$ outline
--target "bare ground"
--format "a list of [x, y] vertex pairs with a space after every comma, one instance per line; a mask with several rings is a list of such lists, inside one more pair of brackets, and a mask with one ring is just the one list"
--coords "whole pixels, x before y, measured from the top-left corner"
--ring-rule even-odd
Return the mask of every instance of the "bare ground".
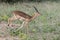
[[[0, 22], [0, 40], [20, 40], [20, 38], [15, 36], [16, 37], [10, 36], [10, 35], [7, 29], [8, 28], [10, 27], [8, 27], [6, 22]], [[16, 28], [17, 25], [20, 25], [18, 24], [14, 24], [16, 25], [12, 28]]]

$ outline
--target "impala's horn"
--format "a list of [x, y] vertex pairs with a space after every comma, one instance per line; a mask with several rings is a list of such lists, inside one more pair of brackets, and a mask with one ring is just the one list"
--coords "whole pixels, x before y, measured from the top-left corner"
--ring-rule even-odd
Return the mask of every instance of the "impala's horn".
[[37, 13], [38, 12], [39, 14], [39, 12], [35, 6], [33, 6]]

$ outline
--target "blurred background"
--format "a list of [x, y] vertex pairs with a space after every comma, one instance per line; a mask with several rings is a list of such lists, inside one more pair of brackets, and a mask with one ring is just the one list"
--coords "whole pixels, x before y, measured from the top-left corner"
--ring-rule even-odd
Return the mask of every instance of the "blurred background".
[[0, 0], [0, 2], [11, 3], [23, 2], [40, 2], [51, 1], [51, 2], [56, 1], [56, 2], [59, 1], [60, 1], [60, 0]]
[[[0, 0], [0, 40], [60, 40], [60, 0]], [[34, 5], [38, 10], [40, 12], [40, 14], [43, 14], [38, 17], [30, 22], [29, 25], [28, 31], [30, 33], [26, 34], [26, 27], [21, 28], [20, 30], [16, 31], [18, 27], [19, 28], [20, 26], [18, 26], [18, 25], [21, 25], [22, 21], [16, 20], [12, 22], [14, 25], [17, 25], [15, 27], [9, 27], [9, 26], [7, 26], [7, 22], [9, 17], [9, 18], [13, 16], [12, 11], [14, 11], [14, 10], [19, 10], [19, 11], [22, 11], [25, 12], [27, 14], [31, 15], [31, 16], [34, 15], [34, 14], [36, 12], [35, 9], [32, 7]], [[27, 5], [30, 6], [31, 8], [28, 7], [24, 5]], [[15, 31], [16, 31], [16, 32]]]

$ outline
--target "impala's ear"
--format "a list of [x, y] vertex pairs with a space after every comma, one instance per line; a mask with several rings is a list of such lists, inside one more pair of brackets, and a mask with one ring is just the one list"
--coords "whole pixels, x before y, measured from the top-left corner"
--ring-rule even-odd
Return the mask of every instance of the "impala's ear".
[[33, 6], [37, 13], [39, 13], [39, 12], [35, 6]]

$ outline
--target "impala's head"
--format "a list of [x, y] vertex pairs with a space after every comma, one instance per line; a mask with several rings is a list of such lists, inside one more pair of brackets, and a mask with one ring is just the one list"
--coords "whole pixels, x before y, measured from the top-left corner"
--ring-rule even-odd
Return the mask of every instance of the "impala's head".
[[39, 16], [40, 14], [36, 7], [34, 6], [33, 6], [36, 11], [35, 15]]
[[40, 16], [40, 13], [36, 12], [35, 14], [36, 16]]
[[35, 12], [31, 19], [33, 20], [34, 19], [38, 16], [40, 16], [40, 14], [35, 6], [33, 6], [36, 11], [36, 14]]

